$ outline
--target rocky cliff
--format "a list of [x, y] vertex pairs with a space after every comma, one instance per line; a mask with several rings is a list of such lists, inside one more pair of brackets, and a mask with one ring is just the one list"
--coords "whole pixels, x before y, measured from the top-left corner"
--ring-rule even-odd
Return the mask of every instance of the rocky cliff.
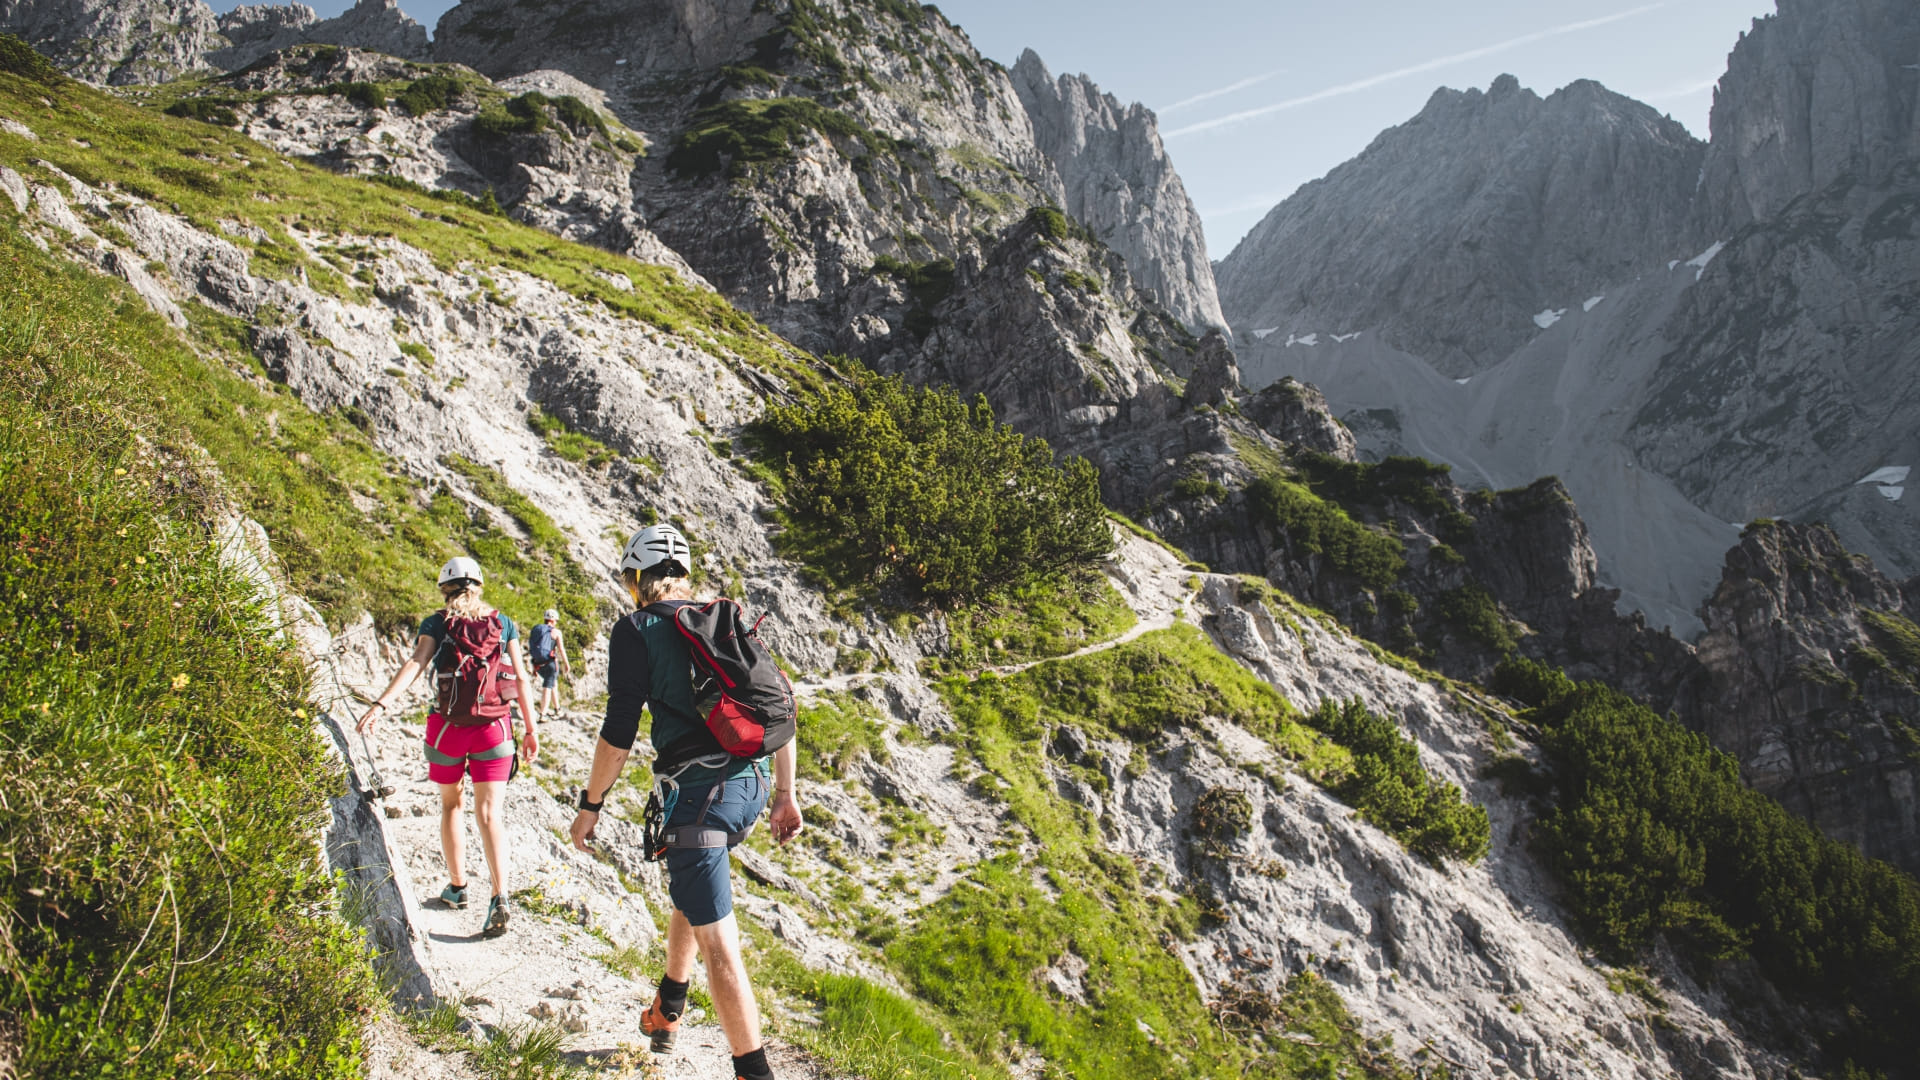
[[1039, 145], [1060, 175], [1065, 193], [1064, 209], [1127, 260], [1136, 282], [1195, 333], [1227, 325], [1218, 300], [1200, 219], [1159, 139], [1154, 115], [1139, 103], [1123, 106], [1084, 75], [1062, 75], [1055, 81], [1040, 57], [1028, 48], [1010, 71]]
[[[1784, 5], [1736, 44], [1715, 100], [1711, 144], [1704, 148], [1646, 109], [1582, 83], [1568, 89], [1551, 131], [1497, 126], [1546, 111], [1508, 82], [1483, 95], [1439, 94], [1417, 119], [1382, 135], [1368, 151], [1283, 204], [1220, 267], [1223, 302], [1235, 324], [1250, 385], [1288, 374], [1319, 384], [1371, 456], [1412, 452], [1452, 463], [1474, 482], [1504, 488], [1550, 472], [1562, 477], [1593, 523], [1603, 576], [1651, 618], [1691, 635], [1734, 528], [1759, 516], [1832, 521], [1847, 544], [1900, 576], [1920, 571], [1920, 529], [1901, 482], [1919, 452], [1908, 417], [1916, 403], [1909, 284], [1920, 261], [1910, 223], [1920, 186], [1913, 157], [1920, 78], [1920, 9], [1870, 0]], [[1582, 207], [1610, 206], [1605, 259], [1571, 226], [1548, 234], [1526, 226], [1540, 199], [1558, 189]], [[1370, 242], [1330, 250], [1328, 238], [1366, 233], [1324, 222], [1358, 206], [1413, 224]], [[1612, 147], [1626, 184], [1610, 192], [1566, 185], [1586, 147]], [[1528, 252], [1597, 271], [1546, 297], [1537, 286], [1558, 271], [1529, 260]], [[1397, 305], [1439, 287], [1448, 302], [1410, 333]], [[1640, 190], [1638, 210], [1608, 202], [1632, 191], [1634, 175], [1665, 178]], [[1507, 160], [1555, 162], [1514, 172], [1529, 184], [1500, 186]], [[1489, 336], [1493, 297], [1517, 330]], [[1325, 300], [1309, 278], [1359, 283]], [[1486, 347], [1470, 365], [1457, 343], [1472, 337]], [[1577, 224], [1576, 209], [1551, 216]]]
[[1733, 50], [1715, 95], [1711, 124], [1711, 146], [1703, 171], [1698, 217], [1703, 239], [1726, 239], [1748, 224], [1773, 218], [1799, 197], [1845, 180], [1868, 188], [1886, 185], [1896, 169], [1920, 157], [1920, 24], [1911, 5], [1897, 0], [1779, 0], [1777, 14], [1758, 19]]
[[206, 67], [205, 53], [223, 45], [213, 12], [202, 0], [7, 0], [0, 4], [0, 29], [18, 36], [75, 77], [92, 82], [114, 85], [163, 82]]
[[1867, 853], [1920, 875], [1920, 673], [1920, 633], [1901, 591], [1862, 556], [1848, 553], [1828, 527], [1765, 522], [1750, 527], [1727, 557], [1723, 582], [1702, 610], [1708, 626], [1698, 645], [1698, 659], [1708, 676], [1692, 718], [1713, 742], [1739, 759], [1746, 779], [1825, 831]]
[[351, 46], [405, 58], [424, 58], [428, 44], [426, 28], [401, 11], [396, 0], [361, 0], [338, 17], [323, 20], [305, 3], [243, 5], [217, 17], [203, 0], [8, 0], [0, 5], [0, 30], [20, 36], [78, 79], [114, 85], [163, 83], [193, 72], [232, 71], [248, 66], [271, 51], [305, 43]]
[[426, 28], [399, 9], [397, 0], [358, 0], [354, 6], [335, 18], [322, 20], [305, 4], [261, 4], [240, 6], [220, 16], [217, 26], [230, 45], [207, 54], [208, 64], [230, 72], [248, 67], [272, 51], [302, 44], [321, 44], [350, 47], [407, 59], [423, 59], [429, 54]]
[[1217, 272], [1223, 308], [1238, 332], [1294, 338], [1364, 333], [1423, 358], [1449, 377], [1468, 377], [1491, 366], [1544, 328], [1541, 313], [1568, 309], [1681, 250], [1704, 149], [1678, 123], [1590, 81], [1576, 82], [1543, 99], [1505, 75], [1484, 91], [1438, 90], [1417, 117], [1380, 135], [1363, 153], [1281, 203], [1222, 261]]

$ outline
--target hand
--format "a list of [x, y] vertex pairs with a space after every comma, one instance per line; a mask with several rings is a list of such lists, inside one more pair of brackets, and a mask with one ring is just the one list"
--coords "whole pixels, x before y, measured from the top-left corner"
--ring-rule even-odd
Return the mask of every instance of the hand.
[[804, 827], [803, 819], [795, 797], [791, 792], [782, 792], [777, 796], [773, 806], [771, 820], [774, 838], [777, 844], [784, 844], [800, 833]]
[[367, 734], [373, 730], [377, 717], [386, 710], [385, 706], [377, 701], [370, 704], [357, 723], [356, 727], [359, 734]]
[[529, 763], [533, 762], [538, 756], [539, 744], [537, 735], [533, 727], [528, 727], [525, 731], [521, 744], [521, 753], [523, 760]]
[[592, 811], [580, 810], [571, 824], [569, 832], [572, 844], [575, 848], [583, 852], [592, 853], [593, 848], [586, 842], [594, 838], [599, 813]]

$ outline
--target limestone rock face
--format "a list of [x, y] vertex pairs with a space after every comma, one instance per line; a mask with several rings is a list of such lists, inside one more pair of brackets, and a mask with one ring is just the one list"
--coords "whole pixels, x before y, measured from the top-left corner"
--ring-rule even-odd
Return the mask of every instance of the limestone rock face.
[[1039, 56], [1028, 48], [1010, 71], [1037, 141], [1060, 175], [1066, 195], [1065, 209], [1126, 259], [1137, 287], [1148, 292], [1195, 333], [1227, 325], [1218, 300], [1200, 219], [1161, 143], [1154, 114], [1139, 103], [1123, 106], [1111, 95], [1104, 93], [1085, 75], [1063, 75], [1055, 80]]
[[417, 116], [397, 100], [376, 106], [314, 91], [343, 83], [404, 81], [449, 71], [384, 54], [343, 47], [300, 46], [271, 53], [215, 84], [249, 92], [248, 99], [235, 105], [244, 133], [273, 148], [339, 172], [395, 177], [435, 190], [452, 191], [479, 198], [491, 193], [513, 217], [564, 237], [629, 255], [641, 261], [670, 267], [691, 283], [700, 277], [648, 228], [638, 209], [629, 178], [645, 137], [623, 129], [604, 112], [600, 93], [564, 73], [540, 70], [498, 85], [512, 96], [537, 92], [552, 98], [573, 97], [594, 110], [607, 132], [570, 120], [544, 105], [541, 131], [502, 134], [475, 126], [487, 80], [473, 72], [453, 69], [469, 85], [441, 107]]
[[1903, 593], [1862, 557], [1848, 553], [1828, 527], [1768, 523], [1752, 526], [1727, 557], [1724, 581], [1702, 611], [1709, 628], [1698, 644], [1698, 657], [1708, 677], [1696, 716], [1709, 739], [1740, 761], [1744, 778], [1829, 834], [1914, 873], [1920, 873], [1920, 733], [1912, 724], [1920, 714], [1920, 639]]
[[1235, 397], [1240, 389], [1239, 374], [1234, 355], [1222, 333], [1218, 329], [1208, 331], [1199, 343], [1185, 389], [1183, 398], [1188, 405], [1218, 407]]
[[1780, 0], [1777, 14], [1758, 19], [1732, 52], [1715, 96], [1699, 217], [1705, 239], [1725, 239], [1747, 224], [1776, 216], [1801, 194], [1826, 188], [1843, 178], [1868, 187], [1882, 185], [1902, 164], [1920, 157], [1920, 12], [1905, 0]]
[[836, 0], [800, 9], [730, 0], [715, 4], [594, 2], [573, 6], [563, 17], [503, 0], [469, 0], [442, 16], [434, 53], [500, 80], [538, 68], [560, 69], [605, 92], [608, 106], [626, 125], [654, 134], [660, 149], [635, 166], [634, 190], [651, 228], [729, 298], [797, 343], [816, 351], [886, 352], [926, 336], [925, 313], [938, 298], [921, 292], [913, 335], [882, 334], [881, 321], [899, 332], [904, 298], [875, 277], [893, 279], [977, 257], [1033, 206], [1061, 203], [1063, 192], [1006, 71], [978, 54], [964, 34], [932, 8]]
[[237, 70], [249, 66], [270, 52], [307, 41], [306, 32], [321, 21], [312, 8], [305, 4], [264, 4], [241, 5], [218, 17], [219, 32], [230, 44], [208, 55], [209, 62], [224, 70]]
[[1250, 397], [1243, 409], [1248, 416], [1283, 442], [1351, 461], [1358, 460], [1357, 447], [1353, 434], [1331, 414], [1324, 395], [1315, 387], [1287, 377], [1271, 383]]
[[1920, 268], [1920, 160], [1895, 169], [1878, 185], [1844, 178], [1796, 199], [1775, 217], [1746, 226], [1719, 251], [1661, 329], [1671, 346], [1652, 373], [1626, 433], [1627, 443], [1646, 465], [1672, 480], [1689, 498], [1723, 521], [1742, 522], [1765, 516], [1829, 522], [1840, 528], [1847, 544], [1902, 577], [1920, 571], [1920, 504], [1904, 483], [1907, 469], [1920, 465], [1920, 426], [1913, 421], [1920, 396], [1920, 312], [1912, 304], [1912, 283]]
[[1427, 360], [1443, 374], [1458, 378], [1485, 369], [1542, 330], [1535, 316], [1577, 305], [1610, 283], [1668, 259], [1683, 242], [1704, 148], [1676, 122], [1588, 80], [1574, 83], [1544, 99], [1504, 75], [1486, 91], [1437, 90], [1419, 116], [1380, 135], [1366, 151], [1278, 205], [1216, 269], [1222, 304], [1235, 329], [1297, 335], [1366, 333]]
[[426, 28], [403, 12], [395, 0], [358, 0], [354, 7], [334, 18], [322, 20], [305, 4], [262, 4], [241, 6], [219, 17], [220, 30], [232, 45], [209, 55], [208, 60], [216, 67], [230, 71], [243, 69], [273, 51], [301, 44], [325, 44], [343, 46], [409, 59], [425, 59], [430, 51]]
[[0, 29], [20, 37], [74, 77], [94, 83], [116, 85], [163, 82], [206, 67], [203, 54], [221, 44], [215, 18], [203, 0], [0, 0]]

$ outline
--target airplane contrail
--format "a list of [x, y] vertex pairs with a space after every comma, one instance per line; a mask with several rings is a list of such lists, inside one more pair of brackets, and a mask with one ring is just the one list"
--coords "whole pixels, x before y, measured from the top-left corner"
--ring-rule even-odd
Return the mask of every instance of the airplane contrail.
[[1192, 124], [1163, 133], [1163, 138], [1173, 138], [1202, 132], [1368, 89], [1391, 81], [1492, 55], [1546, 39], [1591, 29], [1633, 17], [1666, 5], [1662, 2], [1647, 4], [1610, 15], [1561, 25], [1472, 50], [1438, 58], [1325, 89], [1306, 95]]
[[1160, 115], [1164, 115], [1202, 102], [1233, 93], [1267, 81], [1283, 73], [1284, 69], [1277, 69], [1267, 73], [1243, 79], [1227, 86], [1201, 93], [1155, 110]]

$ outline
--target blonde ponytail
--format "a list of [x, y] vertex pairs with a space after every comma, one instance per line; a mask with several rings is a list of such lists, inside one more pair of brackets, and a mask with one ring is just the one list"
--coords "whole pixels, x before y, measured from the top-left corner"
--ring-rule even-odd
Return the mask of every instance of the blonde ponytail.
[[650, 569], [643, 573], [631, 568], [622, 571], [622, 580], [636, 601], [636, 606], [643, 608], [652, 604], [675, 599], [692, 599], [692, 586], [690, 577], [683, 572], [675, 574], [663, 572], [666, 567], [678, 570], [678, 564], [670, 561], [659, 568]]
[[482, 599], [482, 585], [469, 581], [462, 586], [451, 584], [441, 587], [446, 601], [444, 610], [449, 617], [473, 619], [488, 617], [494, 609]]

